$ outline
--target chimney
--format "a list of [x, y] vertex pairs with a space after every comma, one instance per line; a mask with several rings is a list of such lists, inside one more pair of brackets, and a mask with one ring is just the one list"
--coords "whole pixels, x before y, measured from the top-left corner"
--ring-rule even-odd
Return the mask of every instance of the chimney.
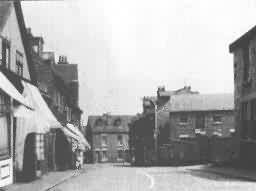
[[59, 59], [58, 64], [68, 64], [67, 57], [67, 56], [62, 55], [58, 57], [60, 58]]

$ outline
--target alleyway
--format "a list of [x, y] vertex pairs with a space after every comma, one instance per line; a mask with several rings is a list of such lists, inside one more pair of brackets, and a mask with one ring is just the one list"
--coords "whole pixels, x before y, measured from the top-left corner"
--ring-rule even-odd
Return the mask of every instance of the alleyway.
[[239, 190], [247, 190], [252, 191], [256, 190], [256, 183], [237, 179], [231, 177], [218, 175], [214, 173], [211, 173], [201, 166], [173, 167], [133, 167], [114, 164], [99, 164], [92, 167], [86, 172], [63, 183], [49, 190], [52, 191], [117, 191], [145, 191], [149, 190], [156, 191], [191, 191], [230, 190], [234, 191]]

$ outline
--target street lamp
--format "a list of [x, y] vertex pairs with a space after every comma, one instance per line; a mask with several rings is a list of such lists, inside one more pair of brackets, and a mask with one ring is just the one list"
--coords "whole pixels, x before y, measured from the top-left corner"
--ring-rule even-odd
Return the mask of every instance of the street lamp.
[[157, 111], [158, 113], [157, 108], [157, 102], [155, 102], [151, 100], [149, 101], [154, 105], [155, 121], [154, 135], [155, 143], [154, 141], [154, 146], [156, 157], [156, 161], [158, 161], [158, 131], [157, 116]]

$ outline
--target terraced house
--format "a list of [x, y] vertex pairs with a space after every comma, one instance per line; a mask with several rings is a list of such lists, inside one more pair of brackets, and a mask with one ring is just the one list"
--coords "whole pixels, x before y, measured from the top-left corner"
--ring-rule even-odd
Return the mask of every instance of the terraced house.
[[86, 136], [88, 140], [92, 147], [92, 150], [90, 154], [90, 162], [96, 162], [94, 163], [103, 162], [119, 162], [128, 161], [128, 139], [129, 139], [128, 135], [129, 129], [128, 125], [132, 118], [132, 116], [103, 114], [102, 116], [89, 116], [88, 119], [87, 129]]
[[256, 77], [255, 73], [256, 69], [256, 27], [254, 27], [233, 42], [229, 45], [229, 50], [233, 55], [234, 84], [235, 92], [234, 99], [235, 97], [235, 122], [237, 134], [237, 145], [239, 156], [239, 160], [242, 165], [246, 165], [251, 168], [256, 166], [255, 162], [256, 158], [256, 155], [254, 151], [256, 147], [256, 132], [255, 128], [256, 120]]

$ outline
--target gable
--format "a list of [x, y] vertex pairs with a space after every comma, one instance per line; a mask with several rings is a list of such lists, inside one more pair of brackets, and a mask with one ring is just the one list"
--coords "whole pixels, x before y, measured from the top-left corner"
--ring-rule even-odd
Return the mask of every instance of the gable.
[[16, 53], [17, 51], [22, 55], [23, 59], [23, 77], [28, 80], [31, 80], [31, 78], [29, 70], [28, 60], [25, 48], [23, 42], [20, 26], [18, 21], [17, 16], [16, 10], [14, 6], [14, 3], [12, 3], [9, 9], [9, 13], [8, 18], [6, 18], [4, 25], [2, 29], [1, 36], [2, 36], [10, 41], [10, 70], [14, 72], [16, 72]]

